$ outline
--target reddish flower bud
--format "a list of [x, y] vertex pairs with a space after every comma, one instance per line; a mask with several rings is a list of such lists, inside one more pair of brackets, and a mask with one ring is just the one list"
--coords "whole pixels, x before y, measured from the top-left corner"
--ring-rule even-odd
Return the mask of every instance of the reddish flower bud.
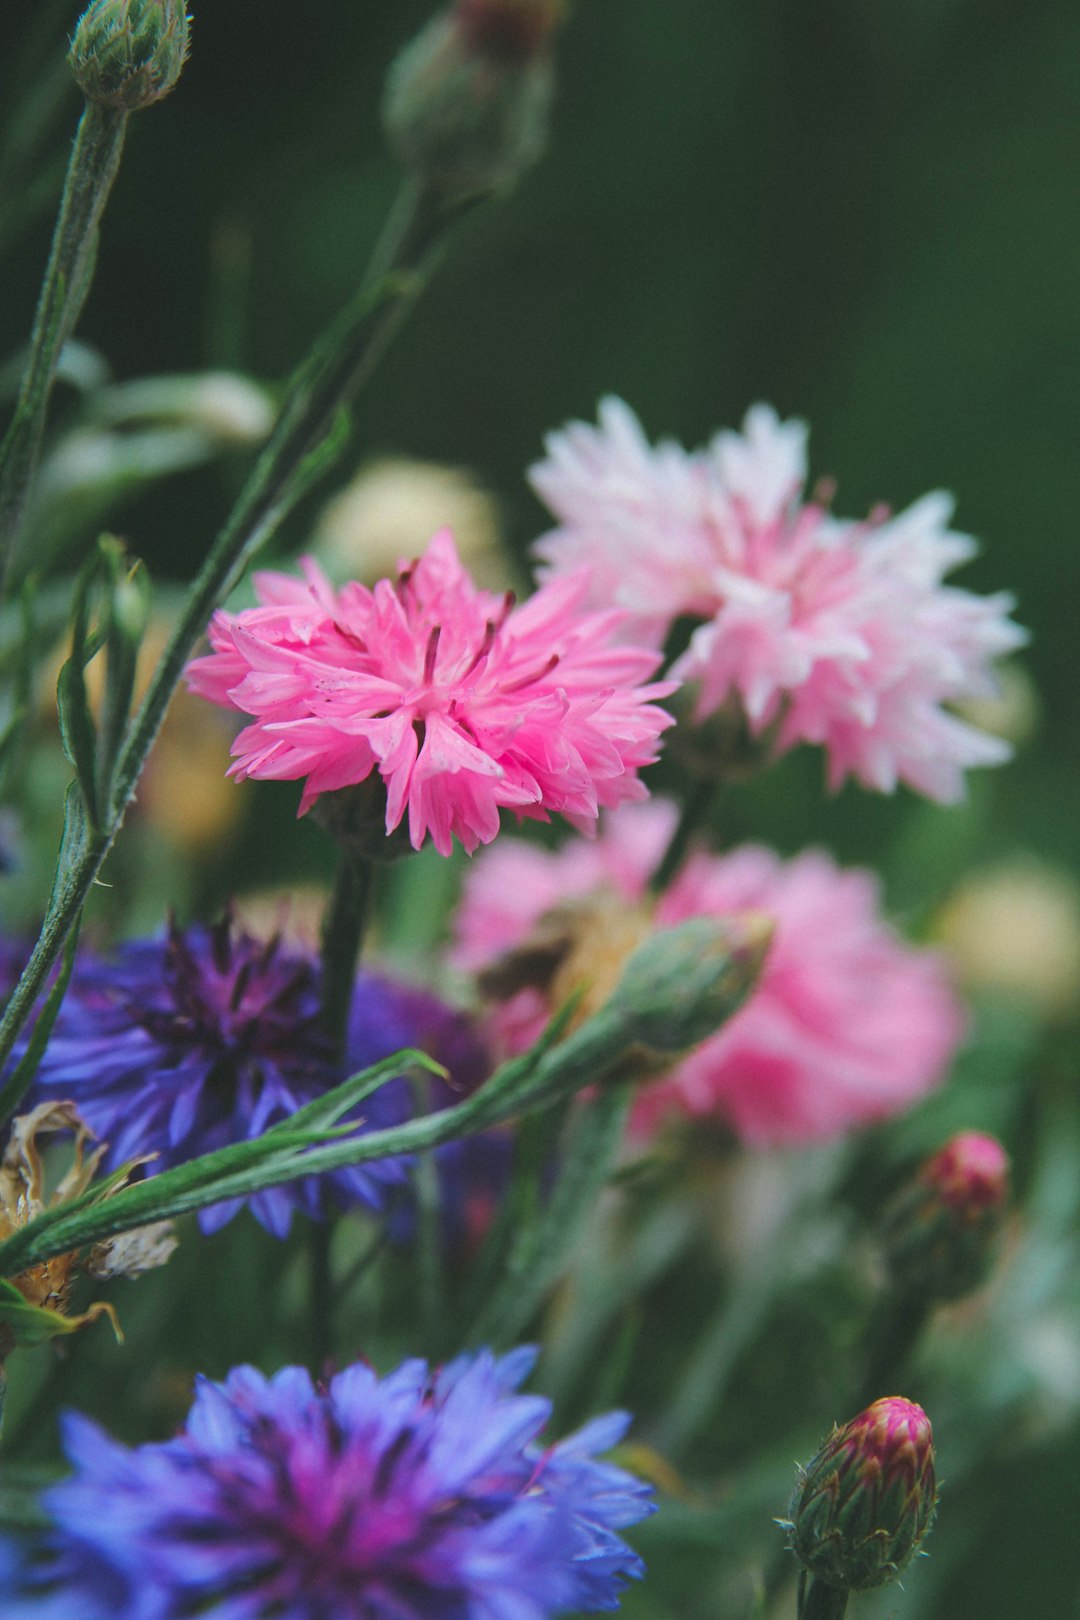
[[791, 1548], [808, 1571], [824, 1584], [853, 1591], [884, 1585], [897, 1578], [918, 1551], [930, 1527], [937, 1501], [931, 1424], [922, 1408], [901, 1396], [880, 1398], [846, 1425], [835, 1429], [806, 1468], [800, 1471], [787, 1522]]
[[560, 0], [462, 0], [433, 20], [401, 54], [389, 74], [384, 112], [387, 135], [403, 163], [444, 201], [451, 204], [511, 188], [524, 170], [540, 156], [545, 142], [553, 81], [551, 43], [561, 14]]
[[462, 33], [473, 49], [520, 62], [529, 61], [545, 48], [561, 18], [563, 7], [561, 0], [457, 0], [455, 14]]
[[1009, 1196], [1009, 1158], [997, 1139], [978, 1132], [960, 1132], [924, 1163], [913, 1181], [900, 1192], [885, 1215], [884, 1243], [891, 1280], [896, 1287], [939, 1301], [955, 1300], [975, 1289], [986, 1279], [996, 1256]]

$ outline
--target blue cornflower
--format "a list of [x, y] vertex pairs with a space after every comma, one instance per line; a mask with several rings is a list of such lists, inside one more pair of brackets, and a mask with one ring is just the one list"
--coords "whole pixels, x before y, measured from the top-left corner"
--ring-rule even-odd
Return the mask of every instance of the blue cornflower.
[[[409, 1045], [424, 1048], [451, 1068], [458, 1094], [484, 1077], [484, 1055], [466, 1020], [430, 995], [365, 973], [356, 980], [343, 1062], [335, 1063], [320, 1021], [320, 969], [313, 956], [241, 932], [227, 916], [214, 926], [170, 927], [164, 937], [123, 944], [111, 960], [91, 957], [78, 964], [37, 1078], [35, 1098], [71, 1097], [88, 1125], [108, 1146], [109, 1169], [144, 1153], [158, 1154], [148, 1173], [260, 1134], [345, 1078]], [[272, 1234], [285, 1236], [295, 1207], [318, 1219], [328, 1206], [383, 1208], [388, 1188], [405, 1181], [405, 1163], [391, 1158], [307, 1178], [251, 1195], [251, 1211]], [[396, 1123], [412, 1115], [411, 1089], [403, 1079], [382, 1087], [360, 1110], [369, 1129]], [[235, 1198], [200, 1212], [203, 1230], [218, 1230], [244, 1202]]]
[[571, 1610], [591, 1612], [616, 1608], [625, 1579], [642, 1575], [642, 1563], [617, 1532], [653, 1511], [649, 1487], [598, 1456], [623, 1437], [627, 1415], [611, 1412], [559, 1444], [540, 1443], [551, 1402], [514, 1393], [534, 1363], [535, 1351], [521, 1348], [498, 1359], [484, 1350], [431, 1372], [425, 1362], [411, 1359], [381, 1381], [367, 1365], [350, 1366], [321, 1389], [297, 1366], [268, 1379], [251, 1367], [235, 1368], [222, 1384], [200, 1379], [185, 1429], [172, 1440], [127, 1449], [80, 1415], [65, 1418], [65, 1446], [75, 1474], [44, 1494], [53, 1529], [47, 1565], [34, 1579], [16, 1575], [10, 1620], [65, 1613], [80, 1620], [176, 1620], [198, 1614], [209, 1620], [539, 1620]]

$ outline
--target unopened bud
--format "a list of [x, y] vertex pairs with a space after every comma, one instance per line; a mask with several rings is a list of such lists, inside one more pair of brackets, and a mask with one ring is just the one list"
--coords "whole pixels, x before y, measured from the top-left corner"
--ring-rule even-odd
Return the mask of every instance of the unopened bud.
[[825, 1585], [853, 1591], [885, 1585], [898, 1577], [919, 1550], [933, 1520], [937, 1498], [932, 1430], [923, 1408], [901, 1396], [880, 1398], [846, 1425], [835, 1428], [809, 1464], [800, 1470], [787, 1521], [780, 1521], [790, 1534], [790, 1546], [806, 1569]]
[[760, 913], [743, 913], [723, 919], [694, 918], [676, 927], [657, 931], [629, 957], [615, 990], [603, 1006], [603, 1014], [619, 1018], [626, 1040], [664, 1057], [682, 1054], [714, 1033], [738, 1010], [758, 982], [773, 934], [772, 920]]
[[185, 0], [94, 0], [78, 22], [69, 54], [69, 65], [87, 100], [120, 111], [131, 112], [150, 105], [166, 96], [176, 83], [189, 51], [190, 25]]
[[995, 1137], [976, 1132], [960, 1132], [925, 1162], [913, 1180], [901, 1190], [884, 1216], [884, 1240], [886, 1259], [893, 1286], [935, 1301], [956, 1300], [984, 1283], [997, 1255], [1009, 1194], [1009, 1158]]
[[510, 188], [543, 151], [554, 78], [550, 46], [561, 12], [560, 0], [459, 0], [457, 5], [434, 19], [401, 54], [389, 72], [384, 110], [386, 133], [402, 162], [445, 201], [457, 202]]

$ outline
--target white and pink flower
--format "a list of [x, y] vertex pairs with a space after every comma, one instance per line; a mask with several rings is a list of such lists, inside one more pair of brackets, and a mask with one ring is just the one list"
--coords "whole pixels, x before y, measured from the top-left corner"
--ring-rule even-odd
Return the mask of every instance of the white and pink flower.
[[559, 522], [535, 547], [548, 581], [588, 564], [592, 571], [591, 603], [617, 604], [631, 615], [623, 632], [659, 647], [678, 616], [703, 620], [670, 673], [696, 685], [699, 720], [737, 697], [755, 734], [774, 724], [780, 752], [804, 741], [825, 747], [832, 787], [850, 775], [874, 789], [891, 793], [900, 782], [947, 803], [962, 797], [964, 769], [1005, 761], [1010, 748], [952, 713], [948, 706], [995, 692], [993, 661], [1025, 642], [1025, 632], [1007, 618], [1014, 602], [1005, 594], [984, 598], [942, 583], [945, 575], [975, 552], [973, 541], [948, 529], [953, 501], [933, 493], [894, 517], [881, 508], [863, 522], [839, 521], [816, 494], [806, 495], [806, 428], [759, 404], [748, 413], [741, 433], [721, 432], [702, 450], [690, 454], [669, 440], [651, 447], [632, 411], [616, 398], [601, 403], [598, 427], [576, 422], [547, 440], [547, 458], [531, 469], [532, 484]]

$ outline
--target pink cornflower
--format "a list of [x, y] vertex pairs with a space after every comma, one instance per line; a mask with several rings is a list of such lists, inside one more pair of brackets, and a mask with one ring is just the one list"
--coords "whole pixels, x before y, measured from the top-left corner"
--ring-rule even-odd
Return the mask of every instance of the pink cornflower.
[[530, 469], [532, 484], [560, 522], [535, 547], [550, 580], [586, 562], [592, 567], [592, 602], [618, 603], [632, 615], [626, 630], [657, 646], [682, 614], [703, 620], [670, 673], [696, 685], [698, 720], [737, 697], [754, 733], [774, 725], [779, 752], [805, 741], [825, 746], [833, 788], [851, 774], [867, 786], [891, 793], [900, 781], [945, 803], [962, 797], [964, 768], [1004, 762], [1009, 746], [962, 720], [947, 706], [994, 693], [993, 660], [1023, 644], [1027, 635], [1007, 618], [1014, 601], [1004, 593], [985, 598], [942, 584], [944, 576], [975, 552], [973, 541], [948, 529], [953, 501], [943, 493], [930, 494], [893, 518], [881, 507], [862, 523], [837, 520], [818, 491], [806, 497], [806, 428], [759, 404], [747, 414], [742, 433], [720, 432], [704, 449], [690, 454], [669, 440], [651, 447], [631, 409], [611, 397], [601, 403], [598, 427], [578, 422], [547, 438], [547, 459]]
[[429, 832], [440, 854], [449, 854], [455, 834], [469, 853], [496, 836], [501, 806], [539, 820], [558, 810], [584, 831], [594, 825], [599, 809], [648, 796], [636, 772], [657, 758], [657, 739], [672, 719], [652, 701], [674, 690], [673, 682], [642, 685], [660, 661], [654, 652], [614, 641], [623, 613], [584, 611], [588, 571], [568, 575], [541, 588], [523, 605], [476, 588], [460, 565], [449, 531], [436, 534], [423, 558], [371, 589], [357, 582], [335, 590], [312, 560], [303, 561], [303, 580], [274, 572], [255, 576], [261, 606], [234, 614], [217, 612], [208, 629], [212, 652], [188, 665], [187, 679], [194, 692], [253, 717], [234, 742], [233, 776], [306, 780], [299, 812], [304, 814], [321, 794], [364, 782], [377, 771], [386, 787], [386, 832], [396, 829], [407, 813], [410, 842], [418, 849]]
[[[759, 984], [744, 1007], [714, 1036], [690, 1053], [668, 1076], [641, 1089], [633, 1120], [637, 1130], [649, 1134], [670, 1117], [702, 1117], [724, 1122], [747, 1144], [762, 1146], [832, 1138], [904, 1110], [940, 1081], [964, 1031], [965, 1019], [938, 956], [906, 945], [881, 919], [876, 878], [865, 870], [840, 870], [824, 851], [810, 850], [787, 862], [761, 846], [747, 845], [724, 855], [693, 853], [651, 909], [653, 926], [672, 926], [694, 916], [720, 917], [749, 911], [769, 915], [776, 928]], [[471, 970], [481, 969], [524, 942], [542, 918], [616, 900], [626, 911], [640, 905], [675, 824], [674, 806], [658, 801], [607, 816], [596, 843], [573, 842], [553, 854], [510, 838], [476, 862], [466, 880], [457, 926], [458, 962]], [[540, 988], [521, 989], [496, 1015], [496, 1032], [515, 1048], [533, 1038], [549, 1009]]]

